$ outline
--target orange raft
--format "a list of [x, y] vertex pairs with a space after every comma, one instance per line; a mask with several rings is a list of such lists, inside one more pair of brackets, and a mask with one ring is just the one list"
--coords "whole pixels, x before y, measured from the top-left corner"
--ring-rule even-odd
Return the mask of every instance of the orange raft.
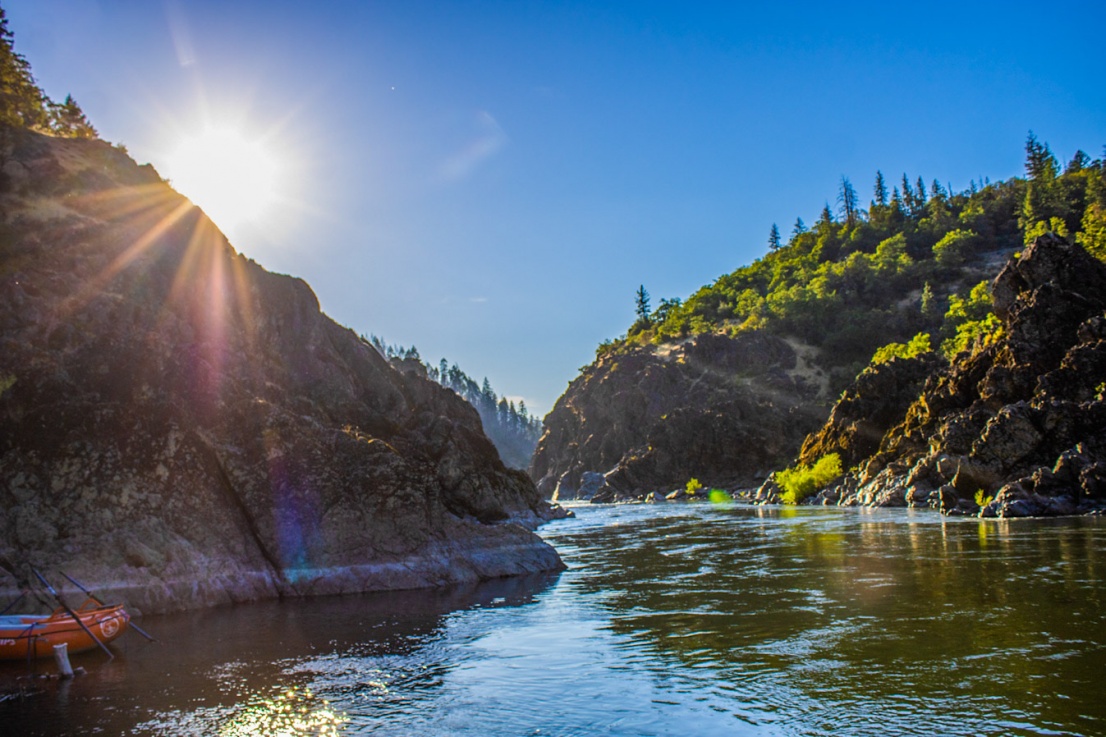
[[[48, 615], [0, 615], [0, 660], [13, 660], [53, 656], [53, 646], [63, 643], [68, 644], [68, 653], [76, 653], [98, 647], [96, 643], [64, 608], [60, 607]], [[74, 612], [83, 624], [104, 644], [117, 638], [127, 629], [130, 617], [121, 605], [103, 605], [95, 599], [89, 598]]]

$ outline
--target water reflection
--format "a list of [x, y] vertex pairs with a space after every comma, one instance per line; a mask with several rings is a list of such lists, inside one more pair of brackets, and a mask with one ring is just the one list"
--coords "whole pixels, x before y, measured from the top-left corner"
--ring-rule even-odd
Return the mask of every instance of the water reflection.
[[[346, 733], [359, 708], [369, 703], [382, 714], [409, 709], [414, 696], [428, 698], [443, 685], [445, 674], [457, 665], [442, 643], [452, 617], [528, 606], [556, 581], [556, 575], [537, 575], [450, 588], [266, 603], [149, 618], [162, 644], [152, 646], [130, 639], [121, 640], [114, 661], [106, 662], [94, 653], [73, 656], [74, 665], [84, 665], [90, 674], [72, 681], [28, 681], [24, 664], [0, 663], [0, 693], [12, 693], [30, 683], [37, 692], [25, 698], [0, 702], [0, 720], [5, 734], [34, 735], [84, 734], [94, 730], [110, 734], [189, 735], [324, 735]], [[39, 672], [52, 671], [51, 666], [39, 664]]]
[[[802, 724], [799, 734], [880, 733], [877, 724], [895, 725], [890, 731], [906, 734], [1026, 733], [1062, 725], [1070, 732], [1100, 733], [1105, 725], [1097, 671], [1106, 654], [1106, 624], [1100, 600], [1104, 585], [1097, 572], [1106, 541], [1102, 520], [1018, 521], [945, 520], [933, 514], [875, 510], [739, 509], [727, 514], [705, 509], [688, 516], [644, 520], [633, 529], [604, 530], [580, 544], [605, 552], [600, 565], [581, 575], [580, 587], [589, 593], [603, 592], [612, 631], [649, 646], [660, 668], [673, 663], [715, 676], [701, 687], [720, 695], [733, 683], [753, 686], [749, 702], [758, 724]], [[829, 709], [834, 725], [823, 730], [809, 720]]]
[[18, 734], [248, 735], [252, 734], [491, 735], [876, 735], [1105, 734], [1106, 718], [1099, 671], [1106, 660], [1106, 613], [1101, 559], [1106, 550], [1106, 521], [1097, 518], [1046, 521], [958, 520], [903, 510], [776, 509], [703, 504], [577, 508], [578, 519], [555, 522], [542, 531], [559, 549], [571, 568], [557, 577], [508, 580], [462, 589], [267, 604], [157, 618], [147, 624], [176, 649], [127, 640], [115, 662], [80, 655], [92, 674], [17, 705], [0, 703], [0, 724]]

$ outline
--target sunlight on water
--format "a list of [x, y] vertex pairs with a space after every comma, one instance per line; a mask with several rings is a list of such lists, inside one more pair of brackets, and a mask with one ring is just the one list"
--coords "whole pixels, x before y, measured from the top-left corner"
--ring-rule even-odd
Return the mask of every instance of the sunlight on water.
[[[1101, 668], [1106, 652], [1106, 519], [983, 521], [898, 510], [778, 509], [698, 503], [576, 507], [578, 518], [554, 522], [541, 530], [571, 566], [564, 574], [502, 580], [458, 588], [266, 603], [142, 620], [172, 651], [124, 637], [114, 662], [89, 653], [75, 658], [90, 674], [66, 684], [46, 682], [33, 697], [0, 703], [0, 724], [14, 734], [49, 737], [91, 732], [166, 737], [201, 735], [370, 735], [374, 737], [655, 736], [809, 736], [1106, 734], [1106, 705], [1101, 698]], [[5, 678], [24, 671], [0, 665], [0, 695]]]
[[230, 722], [220, 727], [219, 732], [220, 737], [258, 737], [269, 736], [292, 737], [298, 735], [316, 735], [323, 737], [338, 735], [340, 726], [350, 720], [330, 709], [325, 699], [318, 703], [311, 692], [290, 689], [272, 698], [258, 699], [232, 718]]
[[237, 706], [200, 709], [190, 713], [180, 712], [164, 714], [157, 719], [136, 725], [135, 730], [140, 733], [164, 736], [212, 734], [222, 737], [333, 737], [342, 733], [342, 726], [349, 721], [348, 717], [333, 710], [326, 699], [319, 699], [308, 689], [293, 688], [283, 689], [277, 688], [270, 696], [254, 695]]

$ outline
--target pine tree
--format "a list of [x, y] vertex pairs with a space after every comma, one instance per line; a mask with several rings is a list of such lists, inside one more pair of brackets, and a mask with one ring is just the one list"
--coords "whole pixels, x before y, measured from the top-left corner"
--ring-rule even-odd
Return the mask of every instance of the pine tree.
[[948, 196], [948, 192], [943, 187], [936, 178], [932, 183], [931, 188], [932, 197], [937, 199], [946, 200]]
[[88, 120], [83, 112], [71, 95], [67, 95], [63, 104], [50, 103], [51, 130], [58, 135], [71, 138], [94, 139], [98, 137], [97, 132]]
[[900, 214], [904, 214], [904, 209], [902, 199], [898, 188], [897, 186], [893, 188], [889, 206], [892, 210]]
[[771, 251], [775, 251], [779, 249], [781, 245], [781, 239], [780, 232], [776, 223], [772, 223], [768, 241], [768, 246]]
[[799, 236], [808, 231], [808, 229], [801, 217], [798, 216], [792, 230], [791, 237], [792, 241]]
[[1056, 178], [1058, 166], [1055, 158], [1047, 145], [1039, 142], [1034, 133], [1030, 130], [1025, 147], [1026, 155], [1026, 161], [1025, 165], [1027, 176], [1031, 181], [1043, 181], [1048, 182]]
[[881, 171], [877, 170], [876, 180], [875, 181], [873, 195], [874, 195], [873, 204], [883, 207], [887, 205], [888, 195], [884, 178]]
[[914, 191], [905, 172], [902, 178], [902, 204], [905, 214], [912, 216], [917, 215], [917, 205]]
[[924, 208], [928, 201], [929, 197], [926, 190], [926, 186], [921, 176], [919, 175], [916, 181], [916, 201], [917, 205], [916, 209], [920, 211]]
[[650, 325], [650, 308], [649, 295], [642, 284], [636, 292], [635, 301], [635, 313], [642, 324], [646, 326]]
[[1089, 156], [1081, 150], [1077, 150], [1072, 159], [1065, 168], [1064, 173], [1069, 174], [1076, 173], [1088, 167], [1091, 163]]
[[35, 82], [28, 61], [14, 50], [14, 37], [9, 29], [5, 12], [0, 7], [0, 125], [6, 125], [18, 128], [45, 129], [49, 122], [46, 105], [47, 99]]
[[859, 199], [855, 189], [848, 178], [842, 175], [840, 182], [840, 189], [837, 200], [845, 223], [848, 227], [855, 226], [859, 220]]

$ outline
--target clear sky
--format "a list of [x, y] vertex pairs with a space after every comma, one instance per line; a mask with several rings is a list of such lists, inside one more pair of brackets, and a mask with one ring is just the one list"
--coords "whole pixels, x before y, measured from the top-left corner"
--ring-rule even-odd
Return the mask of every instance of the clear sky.
[[867, 201], [877, 168], [895, 182], [904, 172], [964, 189], [973, 178], [1021, 175], [1025, 137], [1031, 128], [1065, 163], [1078, 147], [1099, 158], [1106, 143], [1106, 59], [1101, 42], [1106, 2], [811, 3], [487, 2], [216, 0], [1, 0], [17, 43], [46, 93], [59, 101], [71, 92], [106, 140], [124, 144], [140, 163], [151, 161], [163, 174], [182, 137], [213, 119], [263, 141], [279, 165], [279, 202], [262, 221], [228, 228], [233, 245], [271, 270], [302, 276], [312, 285], [328, 315], [357, 331], [418, 348], [430, 362], [444, 356], [544, 415], [601, 341], [622, 334], [633, 320], [634, 290], [643, 283], [654, 299], [682, 296], [762, 254], [773, 221], [786, 236], [798, 215], [812, 223], [845, 174]]

